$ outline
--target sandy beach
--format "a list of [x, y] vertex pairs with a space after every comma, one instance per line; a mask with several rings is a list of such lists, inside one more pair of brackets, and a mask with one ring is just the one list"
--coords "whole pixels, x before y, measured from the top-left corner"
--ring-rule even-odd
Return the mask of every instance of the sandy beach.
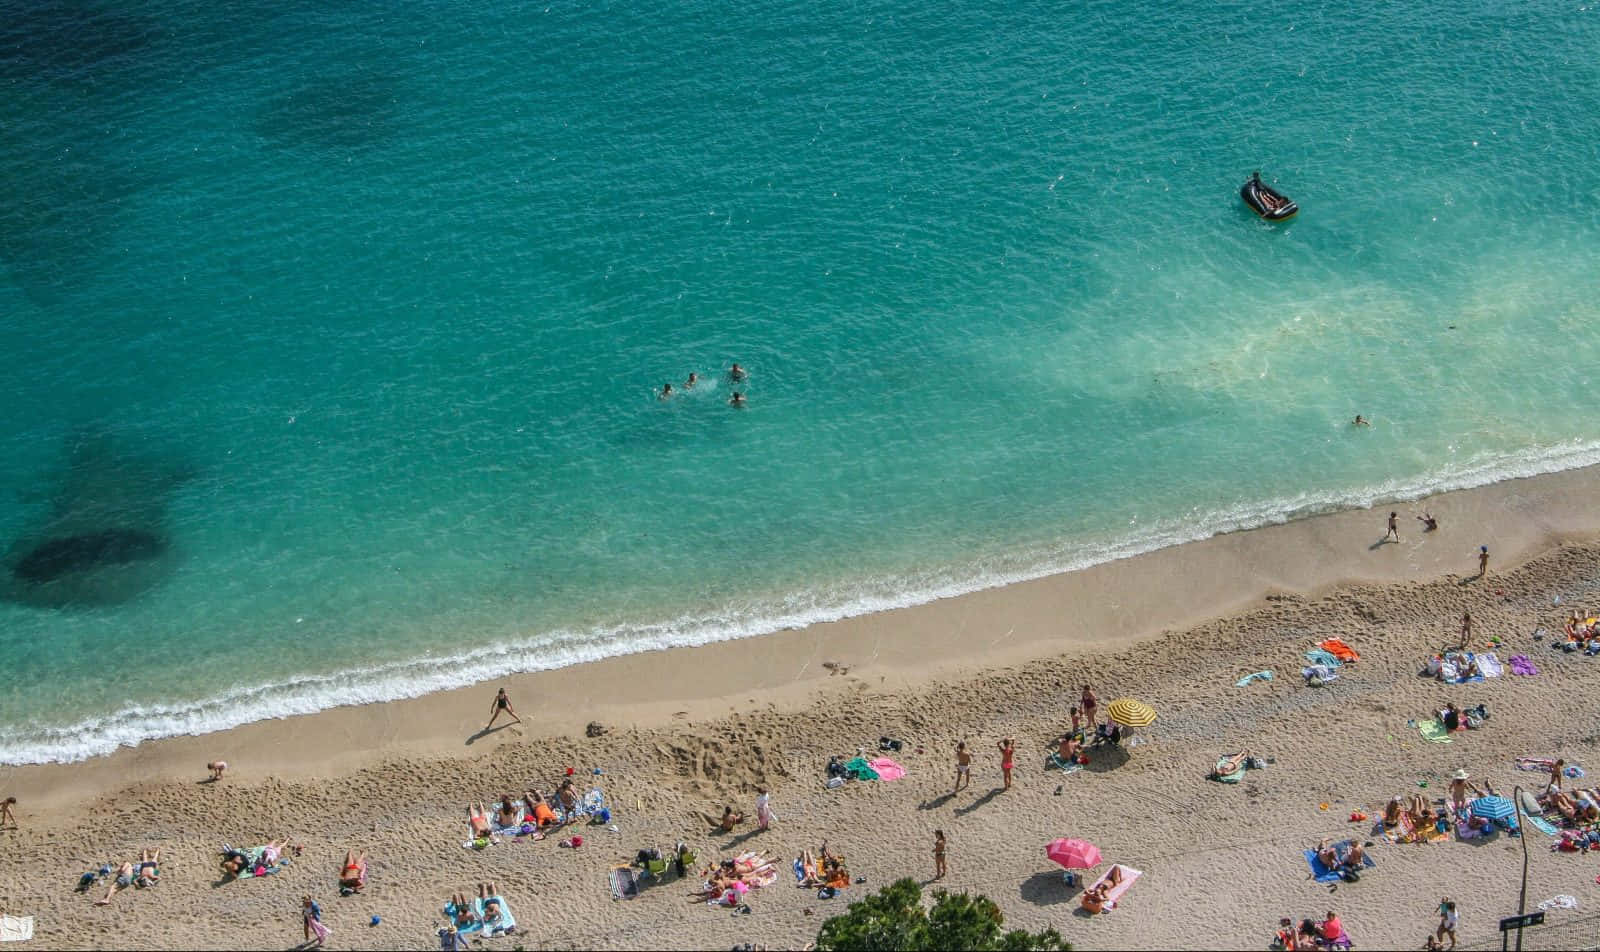
[[[489, 947], [800, 948], [846, 903], [901, 876], [930, 878], [933, 830], [949, 836], [949, 888], [988, 894], [1015, 927], [1054, 927], [1079, 948], [1264, 947], [1280, 917], [1315, 918], [1336, 910], [1358, 947], [1420, 947], [1443, 895], [1461, 902], [1460, 947], [1497, 945], [1496, 920], [1516, 911], [1522, 845], [1513, 837], [1396, 845], [1349, 816], [1410, 792], [1441, 799], [1458, 768], [1500, 790], [1544, 787], [1543, 777], [1513, 768], [1516, 757], [1559, 757], [1593, 770], [1600, 703], [1589, 689], [1600, 660], [1548, 648], [1569, 610], [1600, 611], [1600, 472], [1589, 468], [1242, 532], [1071, 573], [896, 611], [752, 639], [620, 658], [505, 681], [524, 723], [483, 734], [495, 685], [472, 685], [410, 701], [349, 708], [146, 745], [85, 763], [0, 770], [0, 795], [17, 795], [20, 830], [0, 832], [0, 913], [35, 917], [34, 947], [203, 947], [238, 941], [292, 946], [301, 940], [300, 896], [320, 901], [334, 948], [435, 948], [445, 899], [493, 880], [516, 915], [520, 936], [488, 940]], [[640, 851], [685, 840], [703, 863], [755, 849], [778, 860], [780, 881], [748, 895], [749, 915], [689, 902], [693, 876], [652, 886], [630, 901], [613, 901], [606, 871]], [[539, 841], [510, 837], [481, 851], [467, 849], [466, 804], [553, 786], [571, 768], [581, 787], [602, 787], [615, 824], [569, 828]], [[1525, 936], [1530, 949], [1592, 944], [1600, 926], [1593, 861], [1551, 849], [1555, 838], [1529, 830], [1528, 905], [1563, 894], [1579, 901]], [[1097, 752], [1086, 769], [1065, 775], [1042, 764], [1084, 682], [1106, 701], [1134, 696], [1160, 712], [1137, 746]], [[1144, 875], [1110, 914], [1085, 917], [1043, 847], [1058, 836], [1083, 837]], [[1418, 674], [1427, 655], [1454, 645], [1463, 610], [1473, 615], [1472, 647], [1531, 658], [1539, 673], [1450, 686]], [[80, 874], [161, 846], [161, 884], [94, 906], [105, 884], [74, 892]], [[1369, 839], [1375, 866], [1354, 883], [1316, 883], [1301, 853], [1325, 837]], [[823, 787], [828, 756], [875, 752], [879, 737], [901, 739], [905, 779]], [[825, 840], [864, 882], [829, 900], [795, 886], [788, 864]], [[282, 839], [304, 849], [271, 877], [219, 883], [219, 847]], [[1445, 703], [1489, 708], [1486, 726], [1431, 744], [1411, 725]], [[1305, 651], [1339, 637], [1362, 655], [1330, 685], [1309, 687], [1299, 677]], [[770, 830], [712, 834], [705, 814], [751, 809], [758, 788], [770, 789], [778, 819]], [[1271, 763], [1232, 786], [1204, 779], [1218, 757], [1247, 747]], [[371, 879], [363, 894], [340, 898], [334, 881], [346, 848], [368, 851]], [[954, 745], [963, 738], [976, 752], [971, 787], [951, 797]], [[1001, 791], [997, 741], [1017, 740], [1015, 787]], [[1401, 542], [1380, 543], [1388, 509], [1398, 510]], [[209, 759], [233, 765], [221, 783], [201, 783]], [[1476, 580], [1478, 546], [1490, 546], [1488, 575]], [[1239, 688], [1240, 677], [1265, 669], [1275, 676]], [[1424, 509], [1439, 517], [1438, 531], [1420, 532]], [[556, 844], [576, 832], [585, 842], [575, 850]]]

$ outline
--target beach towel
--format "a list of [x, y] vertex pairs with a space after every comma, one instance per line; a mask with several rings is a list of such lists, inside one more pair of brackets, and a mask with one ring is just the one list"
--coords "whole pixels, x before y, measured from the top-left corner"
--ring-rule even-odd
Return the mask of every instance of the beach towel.
[[1480, 672], [1485, 678], [1502, 676], [1504, 669], [1495, 652], [1483, 652], [1478, 654], [1476, 658]]
[[858, 756], [845, 763], [845, 768], [848, 775], [853, 779], [860, 781], [879, 779], [879, 776], [864, 757]]
[[6, 915], [0, 917], [0, 942], [26, 941], [32, 939], [34, 928], [34, 920], [32, 916], [24, 916], [18, 917]]
[[1418, 726], [1419, 731], [1424, 740], [1436, 743], [1452, 743], [1453, 741], [1442, 722], [1435, 718], [1424, 722], [1420, 722]]
[[1329, 638], [1319, 643], [1318, 647], [1328, 652], [1343, 662], [1348, 663], [1359, 661], [1359, 654], [1351, 647], [1340, 639], [1336, 638]]
[[[1116, 907], [1118, 901], [1142, 875], [1143, 872], [1121, 864], [1114, 864], [1111, 869], [1121, 870], [1122, 881], [1108, 891], [1103, 908], [1108, 911]], [[1088, 887], [1085, 891], [1091, 890], [1108, 880], [1112, 871], [1108, 869], [1106, 873]]]
[[1538, 669], [1525, 654], [1512, 655], [1508, 662], [1514, 675], [1530, 676], [1538, 674]]
[[877, 774], [879, 779], [885, 782], [892, 782], [903, 778], [906, 773], [905, 769], [892, 759], [885, 757], [868, 760], [870, 768]]
[[1540, 816], [1533, 816], [1529, 815], [1524, 817], [1528, 824], [1539, 830], [1549, 836], [1559, 836], [1560, 830], [1549, 821]]
[[[496, 937], [514, 932], [516, 925], [514, 917], [508, 905], [503, 897], [498, 895], [489, 898], [498, 902], [502, 914], [491, 924], [484, 924], [480, 930], [485, 936]], [[474, 901], [474, 909], [480, 918], [484, 916], [487, 900], [480, 898]]]
[[[1316, 881], [1320, 883], [1337, 882], [1343, 878], [1338, 871], [1329, 869], [1321, 863], [1317, 856], [1317, 850], [1311, 849], [1302, 851]], [[1335, 845], [1336, 853], [1342, 857], [1353, 841], [1347, 840]], [[1363, 867], [1368, 869], [1376, 866], [1370, 855], [1363, 858]]]
[[632, 868], [627, 866], [619, 866], [611, 869], [608, 874], [608, 879], [614, 900], [630, 900], [636, 898], [639, 894], [639, 886], [638, 881]]
[[1244, 687], [1257, 680], [1261, 680], [1268, 681], [1272, 680], [1273, 674], [1271, 670], [1263, 670], [1247, 675], [1239, 680], [1235, 684], [1236, 687]]
[[1314, 665], [1321, 665], [1331, 668], [1337, 668], [1343, 665], [1342, 661], [1327, 651], [1320, 649], [1313, 649], [1305, 653], [1305, 659]]
[[1045, 762], [1045, 769], [1060, 769], [1065, 773], [1072, 773], [1083, 769], [1083, 765], [1075, 761], [1066, 762], [1062, 762], [1057, 752], [1053, 752], [1047, 755]]
[[1579, 903], [1575, 897], [1568, 895], [1558, 895], [1549, 899], [1543, 900], [1537, 904], [1537, 908], [1543, 911], [1550, 911], [1556, 909], [1574, 909], [1578, 907]]

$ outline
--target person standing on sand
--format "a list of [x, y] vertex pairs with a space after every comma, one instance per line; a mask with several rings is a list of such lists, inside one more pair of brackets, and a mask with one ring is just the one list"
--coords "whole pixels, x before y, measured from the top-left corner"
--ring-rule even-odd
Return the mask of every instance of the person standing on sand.
[[1077, 705], [1072, 705], [1069, 712], [1071, 718], [1072, 732], [1075, 735], [1082, 735], [1082, 717], [1080, 709]]
[[946, 856], [946, 838], [942, 830], [935, 830], [933, 852], [935, 867], [935, 879], [942, 879], [947, 875]]
[[516, 713], [510, 702], [505, 690], [502, 686], [498, 691], [491, 707], [491, 717], [485, 728], [487, 730], [492, 727], [502, 711], [506, 712], [512, 719], [511, 723], [520, 724], [520, 718]]
[[758, 828], [763, 831], [768, 829], [777, 818], [770, 805], [770, 794], [763, 788], [757, 788], [758, 795], [755, 804], [755, 811]]
[[218, 760], [206, 764], [207, 768], [210, 773], [210, 782], [220, 781], [229, 764], [224, 761]]
[[965, 785], [970, 783], [970, 771], [971, 755], [966, 749], [965, 741], [959, 741], [956, 750], [956, 779], [952, 794], [960, 791]]
[[0, 804], [0, 829], [4, 829], [8, 825], [13, 829], [20, 829], [12, 808], [17, 804], [16, 796], [7, 796]]
[[1485, 576], [1489, 557], [1488, 547], [1485, 545], [1481, 545], [1478, 556], [1478, 577], [1481, 578]]
[[1014, 742], [1012, 738], [1008, 737], [997, 745], [1001, 755], [1001, 766], [1003, 777], [1004, 789], [1009, 790], [1012, 785], [1012, 773], [1014, 766]]
[[322, 947], [327, 937], [331, 934], [331, 930], [322, 923], [320, 906], [307, 894], [303, 899], [302, 910], [305, 940], [318, 948]]
[[1467, 647], [1471, 636], [1472, 628], [1472, 620], [1470, 615], [1470, 611], [1464, 611], [1461, 619], [1458, 649], [1463, 649]]
[[1400, 542], [1400, 538], [1398, 530], [1397, 512], [1391, 511], [1388, 516], [1386, 534], [1384, 538], [1386, 541], [1391, 538], [1396, 542]]
[[1098, 705], [1098, 700], [1090, 685], [1086, 684], [1082, 688], [1080, 701], [1083, 711], [1083, 715], [1087, 723], [1087, 729], [1091, 734], [1095, 731], [1097, 724], [1096, 713]]
[[1456, 932], [1458, 921], [1458, 911], [1455, 903], [1447, 898], [1441, 901], [1439, 909], [1440, 921], [1435, 934], [1435, 940], [1441, 944], [1447, 933], [1450, 939], [1449, 949], [1455, 949], [1457, 941]]

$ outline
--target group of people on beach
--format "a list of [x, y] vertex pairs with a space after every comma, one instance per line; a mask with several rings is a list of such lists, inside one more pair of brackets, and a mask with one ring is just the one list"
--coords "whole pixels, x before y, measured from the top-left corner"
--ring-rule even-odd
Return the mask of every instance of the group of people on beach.
[[[671, 382], [666, 382], [657, 393], [657, 399], [661, 401], [671, 400], [678, 392], [694, 390], [700, 381], [699, 373], [691, 371], [681, 387], [681, 391], [675, 391]], [[727, 379], [735, 385], [748, 380], [748, 372], [735, 361], [726, 373]], [[727, 402], [731, 407], [744, 407], [748, 403], [744, 391], [734, 390]]]

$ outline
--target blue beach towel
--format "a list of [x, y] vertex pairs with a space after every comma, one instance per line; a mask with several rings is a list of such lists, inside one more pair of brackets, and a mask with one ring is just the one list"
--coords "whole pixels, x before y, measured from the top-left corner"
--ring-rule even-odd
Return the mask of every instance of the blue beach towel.
[[1339, 668], [1343, 666], [1343, 662], [1330, 653], [1320, 648], [1315, 648], [1305, 653], [1306, 660], [1313, 664], [1320, 664], [1330, 668]]
[[[1342, 879], [1338, 872], [1327, 868], [1318, 860], [1316, 849], [1307, 849], [1302, 852], [1316, 881], [1320, 883], [1336, 882]], [[1351, 842], [1347, 840], [1335, 846], [1341, 856]], [[1363, 864], [1363, 868], [1372, 868], [1376, 865], [1370, 856], [1365, 856]]]
[[1534, 816], [1526, 816], [1527, 822], [1534, 827], [1549, 836], [1555, 836], [1559, 835], [1559, 829], [1542, 817]]

